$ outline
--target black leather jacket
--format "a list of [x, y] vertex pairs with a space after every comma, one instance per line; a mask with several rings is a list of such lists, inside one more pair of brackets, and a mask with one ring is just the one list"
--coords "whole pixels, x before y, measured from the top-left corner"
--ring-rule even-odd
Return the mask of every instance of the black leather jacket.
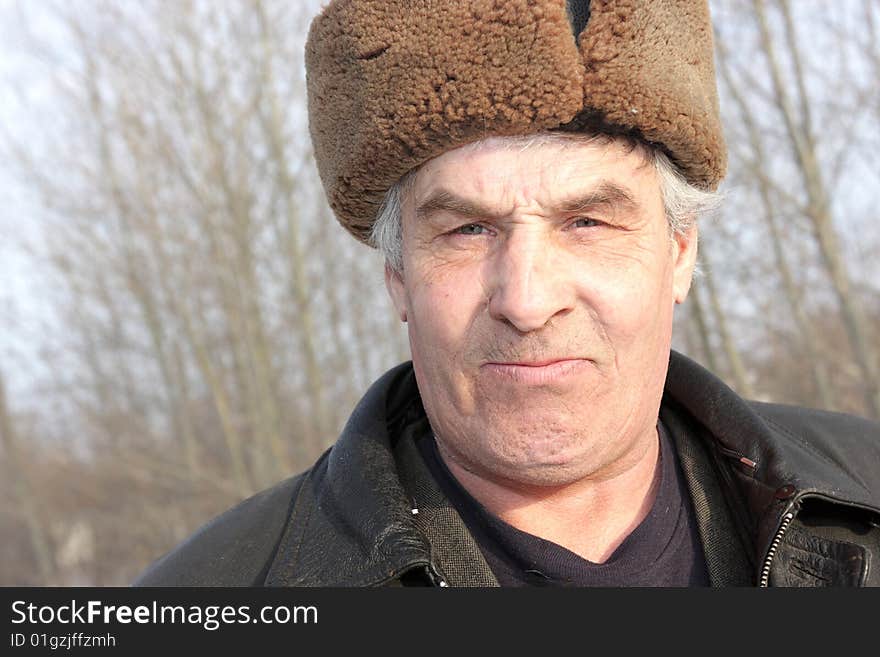
[[[391, 369], [370, 388], [351, 416], [339, 440], [308, 470], [248, 499], [201, 528], [193, 536], [150, 566], [135, 583], [147, 586], [369, 586], [406, 584], [490, 586], [497, 583], [463, 524], [420, 467], [407, 443], [410, 432], [427, 427], [410, 363]], [[880, 425], [856, 417], [789, 406], [745, 401], [700, 365], [673, 351], [661, 411], [665, 424], [673, 428], [694, 502], [713, 585], [828, 586], [880, 586]]]

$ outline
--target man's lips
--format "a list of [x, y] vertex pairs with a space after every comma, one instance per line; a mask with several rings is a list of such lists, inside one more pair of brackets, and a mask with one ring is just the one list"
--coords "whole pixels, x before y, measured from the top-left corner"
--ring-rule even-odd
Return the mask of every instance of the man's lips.
[[484, 373], [494, 377], [528, 385], [544, 385], [561, 382], [582, 372], [590, 362], [586, 359], [580, 358], [555, 358], [529, 361], [488, 362], [480, 366]]
[[582, 359], [565, 357], [567, 358], [554, 358], [531, 361], [494, 361], [487, 364], [495, 365], [511, 366], [532, 367], [543, 367], [559, 363], [573, 361]]

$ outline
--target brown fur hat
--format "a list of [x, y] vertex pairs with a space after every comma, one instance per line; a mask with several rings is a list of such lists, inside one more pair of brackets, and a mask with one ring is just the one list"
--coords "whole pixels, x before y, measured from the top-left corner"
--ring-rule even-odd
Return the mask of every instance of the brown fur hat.
[[310, 128], [318, 168], [329, 201], [343, 227], [365, 242], [386, 192], [402, 175], [448, 150], [485, 137], [519, 135], [554, 129], [582, 130], [600, 123], [628, 131], [664, 148], [692, 184], [711, 190], [723, 179], [727, 155], [720, 122], [714, 69], [712, 29], [706, 0], [333, 0], [312, 23], [306, 48], [307, 81]]

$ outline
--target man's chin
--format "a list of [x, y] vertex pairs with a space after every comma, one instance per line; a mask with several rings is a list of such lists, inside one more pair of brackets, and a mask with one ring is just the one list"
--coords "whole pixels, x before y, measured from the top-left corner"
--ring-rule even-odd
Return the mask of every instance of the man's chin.
[[512, 439], [504, 444], [489, 445], [480, 458], [485, 467], [492, 470], [495, 477], [512, 479], [519, 482], [542, 486], [556, 486], [569, 484], [589, 475], [594, 465], [598, 450], [589, 446], [589, 437], [580, 435], [542, 434], [534, 430], [530, 433], [520, 433], [521, 429], [515, 431], [508, 427], [505, 432], [496, 435], [506, 435]]
[[576, 461], [532, 463], [507, 463], [499, 467], [496, 463], [496, 480], [502, 484], [515, 486], [520, 488], [527, 487], [552, 490], [571, 485], [583, 480], [590, 475], [591, 470], [583, 458]]

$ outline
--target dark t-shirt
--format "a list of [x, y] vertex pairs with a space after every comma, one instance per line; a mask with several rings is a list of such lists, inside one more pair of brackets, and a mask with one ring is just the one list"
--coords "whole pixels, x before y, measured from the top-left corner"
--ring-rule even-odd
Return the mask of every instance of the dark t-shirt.
[[432, 435], [418, 441], [421, 452], [432, 474], [469, 529], [501, 586], [633, 586], [656, 587], [709, 586], [709, 577], [694, 514], [674, 445], [662, 424], [658, 424], [661, 452], [661, 477], [655, 502], [647, 516], [604, 563], [594, 563], [557, 544], [514, 528], [488, 511], [465, 490], [448, 469], [439, 454]]

